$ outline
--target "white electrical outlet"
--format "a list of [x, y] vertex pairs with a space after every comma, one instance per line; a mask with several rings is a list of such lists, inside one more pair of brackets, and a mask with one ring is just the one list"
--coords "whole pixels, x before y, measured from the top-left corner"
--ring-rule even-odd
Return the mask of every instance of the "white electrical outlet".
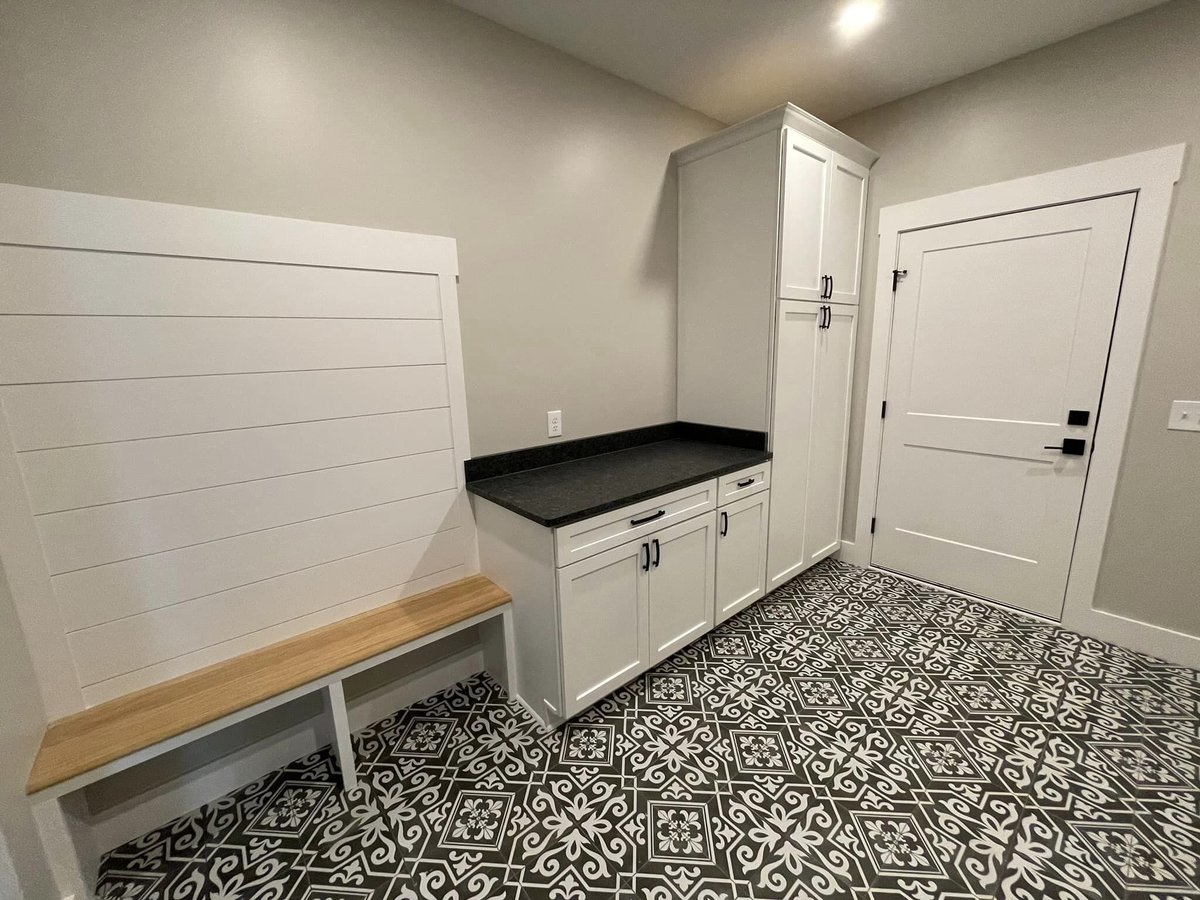
[[1194, 431], [1200, 431], [1200, 401], [1174, 401], [1171, 406], [1168, 424], [1168, 430]]
[[561, 410], [547, 411], [547, 427], [548, 437], [557, 437], [562, 435], [563, 431], [562, 418], [562, 414]]

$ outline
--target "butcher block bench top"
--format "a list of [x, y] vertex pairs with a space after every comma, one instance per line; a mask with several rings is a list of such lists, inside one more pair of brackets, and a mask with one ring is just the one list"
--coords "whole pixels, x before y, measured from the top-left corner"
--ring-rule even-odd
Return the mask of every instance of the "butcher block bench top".
[[49, 724], [27, 782], [27, 794], [36, 793], [187, 732], [509, 603], [511, 595], [483, 575], [475, 575], [383, 606], [98, 705]]

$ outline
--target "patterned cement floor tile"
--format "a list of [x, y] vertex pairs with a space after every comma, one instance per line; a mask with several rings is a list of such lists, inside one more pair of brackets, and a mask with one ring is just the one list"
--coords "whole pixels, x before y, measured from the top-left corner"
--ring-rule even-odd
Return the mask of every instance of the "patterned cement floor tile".
[[965, 898], [1175, 900], [1200, 896], [1200, 674], [883, 573], [827, 561], [791, 582], [550, 734], [483, 674], [375, 723], [354, 737], [362, 784], [344, 795], [329, 750], [317, 752], [105, 855], [98, 887], [100, 897], [139, 900], [625, 900], [840, 900]]

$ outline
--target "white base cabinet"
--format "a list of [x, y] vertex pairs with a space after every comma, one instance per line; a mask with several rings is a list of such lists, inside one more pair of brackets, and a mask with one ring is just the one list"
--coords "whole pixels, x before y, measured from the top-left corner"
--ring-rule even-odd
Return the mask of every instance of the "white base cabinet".
[[[481, 498], [473, 496], [482, 570], [513, 595], [516, 697], [549, 727], [557, 726], [711, 630], [715, 624], [764, 595], [769, 462], [556, 529], [546, 528]], [[611, 542], [618, 533], [633, 537], [613, 547]]]
[[766, 594], [766, 562], [768, 527], [769, 493], [762, 492], [731, 502], [718, 511], [717, 573], [716, 584], [716, 622], [721, 623]]

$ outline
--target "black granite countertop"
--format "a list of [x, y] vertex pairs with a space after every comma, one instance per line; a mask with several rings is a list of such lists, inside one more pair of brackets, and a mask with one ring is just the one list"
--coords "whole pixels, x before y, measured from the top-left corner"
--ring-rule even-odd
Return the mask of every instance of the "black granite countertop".
[[673, 437], [515, 472], [471, 480], [468, 474], [467, 490], [547, 527], [557, 527], [769, 460], [772, 455], [766, 450], [712, 441]]

